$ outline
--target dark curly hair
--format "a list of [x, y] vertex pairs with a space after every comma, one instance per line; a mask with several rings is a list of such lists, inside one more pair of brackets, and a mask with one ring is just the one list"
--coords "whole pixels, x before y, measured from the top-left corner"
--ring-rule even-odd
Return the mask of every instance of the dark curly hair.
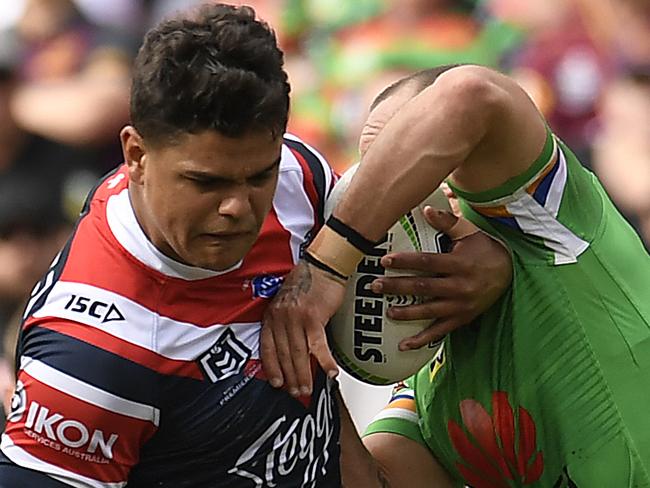
[[163, 21], [147, 33], [135, 61], [130, 107], [132, 124], [145, 140], [172, 142], [183, 133], [195, 134], [207, 130], [214, 130], [225, 136], [238, 137], [249, 131], [268, 130], [274, 138], [283, 134], [286, 128], [289, 106], [289, 84], [283, 66], [283, 52], [278, 48], [275, 34], [267, 24], [255, 19], [255, 11], [249, 7], [238, 7], [221, 4], [208, 4], [197, 10], [195, 15]]

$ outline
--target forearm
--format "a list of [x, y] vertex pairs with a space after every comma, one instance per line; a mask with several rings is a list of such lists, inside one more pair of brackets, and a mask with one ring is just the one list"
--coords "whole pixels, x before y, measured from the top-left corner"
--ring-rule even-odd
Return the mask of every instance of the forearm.
[[341, 395], [337, 393], [341, 423], [340, 443], [341, 447], [341, 474], [343, 487], [358, 488], [454, 488], [455, 486], [445, 471], [435, 459], [427, 448], [407, 437], [401, 435], [385, 433], [373, 434], [361, 441], [347, 409], [343, 403]]
[[406, 103], [379, 133], [363, 157], [360, 167], [344, 197], [334, 212], [337, 217], [364, 236], [372, 240], [378, 240], [398, 218], [423, 200], [451, 173], [464, 163], [480, 142], [485, 138], [498, 107], [499, 90], [482, 77], [472, 75], [471, 66], [459, 74], [455, 69], [442, 75], [439, 80]]
[[93, 143], [103, 141], [117, 130], [128, 120], [128, 96], [129, 88], [127, 80], [111, 80], [103, 81], [80, 77], [69, 81], [27, 85], [19, 89], [12, 100], [12, 113], [20, 126], [29, 131], [68, 144]]
[[337, 393], [337, 397], [341, 421], [340, 445], [341, 447], [341, 474], [343, 487], [360, 488], [380, 488], [389, 487], [390, 485], [383, 470], [364, 446], [358, 434], [351, 418], [349, 412], [342, 399], [340, 393]]

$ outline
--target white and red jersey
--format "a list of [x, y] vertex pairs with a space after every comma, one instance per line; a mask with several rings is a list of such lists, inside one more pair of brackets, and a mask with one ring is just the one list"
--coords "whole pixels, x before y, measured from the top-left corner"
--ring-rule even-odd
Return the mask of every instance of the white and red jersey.
[[218, 272], [182, 265], [159, 252], [147, 239], [137, 221], [128, 197], [128, 180], [125, 165], [106, 177], [90, 196], [73, 235], [31, 297], [27, 307], [18, 349], [19, 367], [17, 389], [1, 443], [0, 488], [18, 486], [99, 488], [316, 486], [339, 487], [338, 417], [330, 380], [318, 369], [312, 397], [297, 399], [267, 384], [259, 362], [259, 335], [263, 312], [286, 274], [298, 260], [302, 249], [322, 224], [324, 201], [336, 178], [327, 164], [317, 153], [296, 138], [287, 135], [282, 151], [278, 184], [272, 208], [252, 249], [242, 261], [229, 270]]

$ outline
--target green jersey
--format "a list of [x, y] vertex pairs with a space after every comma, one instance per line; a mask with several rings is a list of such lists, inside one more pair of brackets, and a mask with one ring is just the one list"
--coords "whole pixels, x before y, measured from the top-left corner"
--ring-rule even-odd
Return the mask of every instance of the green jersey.
[[529, 170], [496, 189], [472, 195], [454, 187], [467, 218], [508, 245], [512, 253], [514, 276], [510, 291], [474, 324], [450, 333], [432, 362], [396, 390], [392, 400], [367, 431], [400, 433], [426, 445], [457, 482], [479, 488], [530, 486], [544, 488], [650, 487], [650, 259], [636, 234], [616, 210], [598, 181], [559, 140], [549, 133], [543, 152]]

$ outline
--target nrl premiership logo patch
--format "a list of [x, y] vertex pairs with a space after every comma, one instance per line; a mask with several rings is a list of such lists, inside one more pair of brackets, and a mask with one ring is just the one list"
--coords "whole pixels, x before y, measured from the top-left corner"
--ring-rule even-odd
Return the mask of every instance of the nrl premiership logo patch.
[[214, 383], [238, 374], [243, 368], [251, 357], [251, 350], [241, 341], [236, 336], [232, 330], [226, 329], [219, 337], [213, 346], [196, 360], [205, 376]]

